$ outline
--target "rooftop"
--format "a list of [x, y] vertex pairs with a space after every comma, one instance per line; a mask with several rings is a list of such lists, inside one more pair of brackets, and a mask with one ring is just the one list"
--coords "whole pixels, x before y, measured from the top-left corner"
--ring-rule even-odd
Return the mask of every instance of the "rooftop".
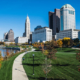
[[70, 4], [66, 4], [61, 7], [62, 8], [67, 8], [74, 9]]

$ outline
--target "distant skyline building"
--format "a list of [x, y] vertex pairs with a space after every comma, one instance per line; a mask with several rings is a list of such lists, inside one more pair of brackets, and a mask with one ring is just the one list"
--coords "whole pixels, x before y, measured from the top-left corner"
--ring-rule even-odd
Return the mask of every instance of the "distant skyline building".
[[4, 41], [8, 41], [13, 42], [14, 40], [14, 33], [12, 29], [10, 29], [9, 32], [5, 33], [4, 34]]
[[65, 38], [63, 37], [68, 37], [72, 39], [74, 39], [79, 38], [80, 40], [80, 30], [74, 29], [68, 29], [66, 30], [61, 31], [58, 33], [56, 33], [56, 40], [61, 39]]
[[14, 41], [14, 33], [12, 29], [10, 29], [8, 33], [8, 40], [12, 42]]
[[21, 43], [19, 44], [23, 43], [27, 43], [28, 41], [27, 37], [16, 37], [15, 39], [15, 43]]
[[49, 28], [52, 29], [52, 32], [53, 38], [56, 34], [57, 33], [60, 31], [60, 9], [55, 9], [54, 12], [49, 11]]
[[4, 33], [4, 39], [8, 39], [8, 33]]
[[39, 25], [33, 30], [41, 29], [42, 27], [43, 26]]
[[39, 42], [51, 41], [52, 39], [52, 29], [49, 29], [49, 27], [41, 27], [43, 28], [39, 27], [33, 32], [32, 33], [32, 43]]
[[30, 29], [30, 20], [28, 16], [27, 16], [25, 24], [25, 32], [23, 33], [23, 37], [28, 37], [26, 38], [30, 39], [30, 32], [31, 34]]
[[62, 31], [63, 30], [72, 29], [76, 29], [75, 24], [75, 10], [70, 4], [66, 4], [62, 6], [60, 10], [60, 30]]

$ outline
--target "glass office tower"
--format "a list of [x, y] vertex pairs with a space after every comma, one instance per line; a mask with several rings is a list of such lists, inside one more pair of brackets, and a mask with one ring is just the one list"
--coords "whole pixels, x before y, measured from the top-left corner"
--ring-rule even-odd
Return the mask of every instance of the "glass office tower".
[[75, 10], [70, 4], [66, 4], [62, 6], [60, 10], [60, 28], [61, 32], [63, 30], [71, 29], [75, 29]]

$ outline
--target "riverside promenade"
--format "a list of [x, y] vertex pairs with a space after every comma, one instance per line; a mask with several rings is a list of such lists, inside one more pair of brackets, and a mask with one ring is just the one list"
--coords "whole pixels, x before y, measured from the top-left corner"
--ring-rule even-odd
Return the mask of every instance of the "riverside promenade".
[[19, 55], [14, 61], [12, 69], [12, 80], [29, 80], [24, 70], [22, 63], [22, 57], [29, 52], [31, 52], [35, 50], [35, 49], [30, 50], [32, 51], [25, 52]]

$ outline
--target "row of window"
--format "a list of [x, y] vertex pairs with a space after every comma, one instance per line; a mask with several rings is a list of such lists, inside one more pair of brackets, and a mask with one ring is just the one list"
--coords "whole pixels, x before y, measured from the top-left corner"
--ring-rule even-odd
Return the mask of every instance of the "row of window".
[[69, 14], [73, 14], [74, 16], [74, 11], [69, 10]]
[[[74, 11], [70, 10], [68, 10], [69, 14], [73, 14], [74, 16]], [[63, 15], [63, 11], [60, 11], [61, 15]]]

